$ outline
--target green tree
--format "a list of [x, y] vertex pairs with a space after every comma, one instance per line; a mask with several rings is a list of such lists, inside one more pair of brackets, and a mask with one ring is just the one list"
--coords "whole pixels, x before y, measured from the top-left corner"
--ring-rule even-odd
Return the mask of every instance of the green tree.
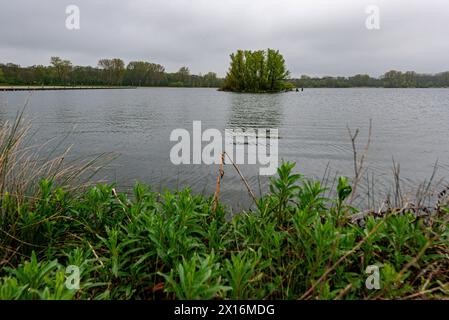
[[416, 73], [412, 71], [408, 71], [403, 74], [402, 75], [402, 79], [401, 86], [403, 87], [407, 87], [411, 88], [412, 87], [416, 87], [417, 84]]
[[106, 83], [109, 85], [117, 85], [121, 84], [125, 73], [125, 65], [123, 61], [123, 60], [116, 58], [112, 59], [103, 59], [99, 60], [98, 65], [99, 67], [103, 69], [104, 77], [105, 75]]
[[365, 87], [369, 86], [371, 78], [366, 74], [358, 74], [352, 77], [349, 77], [349, 83], [352, 85], [350, 86], [361, 87]]
[[285, 66], [285, 61], [282, 55], [277, 50], [269, 49], [266, 51], [260, 50], [258, 51], [240, 50], [230, 55], [231, 61], [230, 67], [224, 81], [223, 90], [242, 92], [276, 92], [287, 88], [284, 80], [288, 78], [289, 73]]
[[252, 59], [256, 69], [257, 69], [257, 75], [256, 75], [258, 80], [257, 82], [258, 90], [264, 90], [267, 88], [268, 82], [267, 63], [265, 57], [265, 52], [262, 50], [258, 50], [253, 53], [253, 55]]
[[66, 84], [68, 80], [69, 76], [70, 71], [71, 73], [72, 67], [72, 63], [68, 60], [63, 60], [59, 57], [51, 57], [50, 62], [56, 75], [56, 77], [58, 84]]
[[442, 74], [441, 72], [442, 86], [445, 87], [449, 87], [449, 72], [443, 72]]
[[268, 49], [267, 56], [267, 62], [268, 84], [268, 91], [278, 91], [282, 89], [283, 80], [289, 76], [289, 72], [285, 66], [285, 61], [283, 57], [278, 50]]
[[150, 63], [142, 61], [132, 61], [130, 62], [129, 62], [126, 68], [125, 78], [126, 82], [132, 85], [136, 85], [140, 86], [145, 84], [149, 70], [149, 67]]
[[244, 52], [242, 50], [238, 50], [235, 54], [233, 53], [230, 55], [231, 61], [230, 67], [224, 82], [224, 89], [231, 91], [245, 91], [245, 81], [244, 77], [245, 71]]
[[106, 83], [104, 79], [102, 74], [103, 70], [89, 66], [75, 66], [72, 71], [71, 76], [71, 80], [74, 84], [81, 85], [105, 85]]
[[142, 61], [131, 61], [127, 66], [124, 80], [126, 84], [142, 86], [147, 85], [151, 86], [160, 85], [165, 75], [165, 68], [158, 64]]
[[384, 87], [396, 88], [401, 87], [402, 83], [402, 72], [394, 70], [391, 70], [384, 74], [382, 78]]
[[209, 72], [203, 76], [202, 79], [203, 80], [202, 82], [203, 86], [208, 87], [214, 87], [217, 85], [218, 81], [217, 74], [213, 72]]
[[176, 78], [175, 76], [177, 82], [182, 83], [183, 86], [187, 86], [189, 85], [190, 71], [188, 67], [187, 67], [184, 66], [180, 68], [176, 74]]
[[156, 86], [161, 84], [165, 77], [165, 69], [162, 65], [153, 63], [150, 63], [148, 66], [147, 76], [146, 79], [146, 83], [147, 85]]

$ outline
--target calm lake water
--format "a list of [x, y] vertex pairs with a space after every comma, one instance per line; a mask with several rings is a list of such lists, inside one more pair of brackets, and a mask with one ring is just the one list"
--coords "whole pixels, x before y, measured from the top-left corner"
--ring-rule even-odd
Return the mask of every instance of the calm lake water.
[[[32, 143], [43, 143], [53, 138], [61, 140], [66, 136], [61, 147], [73, 144], [72, 157], [87, 157], [103, 152], [114, 152], [120, 155], [100, 173], [99, 177], [117, 183], [122, 190], [132, 186], [136, 180], [150, 183], [157, 189], [191, 186], [194, 191], [213, 195], [218, 169], [216, 165], [173, 165], [170, 161], [170, 149], [175, 143], [169, 141], [171, 130], [184, 127], [191, 133], [193, 120], [202, 120], [202, 129], [217, 128], [223, 132], [225, 128], [279, 128], [279, 155], [281, 159], [297, 162], [297, 169], [306, 176], [322, 178], [329, 163], [331, 181], [335, 174], [353, 175], [352, 149], [347, 126], [354, 130], [360, 128], [358, 144], [361, 150], [366, 142], [370, 118], [373, 124], [372, 140], [366, 164], [379, 189], [387, 190], [392, 184], [392, 159], [401, 164], [401, 175], [405, 187], [412, 187], [430, 177], [435, 163], [438, 159], [438, 176], [443, 177], [449, 174], [449, 89], [306, 89], [301, 93], [263, 94], [239, 94], [220, 92], [213, 89], [163, 88], [141, 88], [143, 89], [53, 91], [19, 92], [0, 92], [0, 121], [12, 120], [28, 96], [30, 100], [26, 111], [27, 119], [31, 120], [35, 133]], [[248, 206], [250, 200], [244, 186], [232, 166], [227, 165], [222, 183], [221, 199], [235, 208]], [[267, 187], [267, 177], [258, 177], [258, 166], [244, 165], [240, 168], [257, 195]]]

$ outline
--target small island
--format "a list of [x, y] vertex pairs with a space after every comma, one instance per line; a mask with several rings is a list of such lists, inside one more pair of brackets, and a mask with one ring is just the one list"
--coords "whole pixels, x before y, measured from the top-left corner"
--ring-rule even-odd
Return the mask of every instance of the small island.
[[278, 50], [271, 49], [254, 51], [248, 50], [240, 50], [230, 55], [231, 60], [230, 67], [221, 90], [225, 91], [255, 93], [272, 93], [292, 90], [295, 86], [290, 82], [284, 81], [289, 77], [289, 72], [286, 68], [284, 59]]

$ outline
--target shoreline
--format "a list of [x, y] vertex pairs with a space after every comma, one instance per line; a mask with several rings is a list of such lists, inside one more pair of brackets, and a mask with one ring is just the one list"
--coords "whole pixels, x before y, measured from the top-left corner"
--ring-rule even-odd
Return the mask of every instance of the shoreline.
[[90, 90], [111, 89], [135, 89], [138, 87], [120, 86], [0, 86], [0, 91], [33, 91], [56, 90]]

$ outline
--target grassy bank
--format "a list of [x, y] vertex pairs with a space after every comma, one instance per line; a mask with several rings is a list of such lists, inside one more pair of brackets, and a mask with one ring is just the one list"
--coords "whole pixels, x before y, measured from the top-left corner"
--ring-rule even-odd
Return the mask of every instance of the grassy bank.
[[[346, 178], [340, 178], [335, 188], [335, 198], [324, 198], [325, 188], [317, 181], [311, 181], [294, 172], [294, 165], [286, 162], [279, 168], [277, 176], [272, 179], [269, 192], [258, 199], [254, 210], [230, 216], [228, 209], [210, 198], [192, 194], [189, 189], [176, 192], [154, 192], [148, 185], [136, 184], [132, 195], [118, 192], [114, 185], [100, 184], [93, 186], [83, 186], [79, 178], [93, 162], [80, 167], [63, 165], [64, 155], [41, 163], [28, 154], [29, 149], [19, 147], [27, 129], [20, 129], [20, 115], [15, 124], [4, 125], [0, 133], [0, 194], [1, 198], [0, 225], [0, 299], [397, 299], [436, 299], [449, 297], [449, 251], [448, 210], [443, 201], [430, 210], [417, 207], [385, 208], [363, 214], [348, 204], [352, 189]], [[79, 289], [66, 288], [67, 266], [77, 266], [80, 271]], [[369, 290], [365, 283], [370, 274], [365, 272], [370, 265], [379, 267], [380, 288]]]
[[[362, 224], [351, 224], [350, 214], [355, 210], [344, 203], [351, 190], [344, 178], [339, 180], [337, 199], [322, 199], [323, 189], [318, 182], [305, 181], [291, 170], [294, 165], [284, 164], [279, 171], [279, 176], [272, 181], [271, 192], [258, 200], [258, 209], [253, 212], [243, 212], [228, 220], [225, 208], [219, 205], [213, 210], [213, 200], [194, 195], [188, 190], [160, 194], [141, 184], [136, 185], [132, 198], [118, 192], [110, 185], [98, 185], [78, 193], [69, 192], [47, 180], [41, 180], [37, 197], [24, 202], [5, 192], [2, 198], [1, 213], [1, 266], [0, 299], [300, 299], [447, 298], [449, 294], [449, 244], [446, 209], [442, 208], [431, 217], [421, 218], [410, 212], [390, 212], [380, 217], [367, 216]], [[77, 265], [81, 271], [80, 289], [72, 290], [66, 289], [64, 274], [67, 265]], [[380, 290], [368, 290], [365, 285], [366, 269], [370, 265], [380, 266]]]

